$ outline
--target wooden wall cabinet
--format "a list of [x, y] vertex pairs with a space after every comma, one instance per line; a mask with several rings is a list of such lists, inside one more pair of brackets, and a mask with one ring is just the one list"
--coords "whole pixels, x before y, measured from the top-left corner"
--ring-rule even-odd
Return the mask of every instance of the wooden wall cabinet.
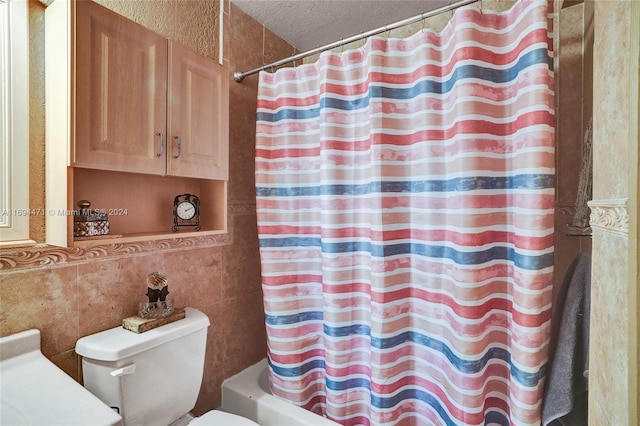
[[106, 170], [215, 179], [228, 179], [228, 74], [226, 69], [217, 63], [161, 36], [93, 2], [81, 1], [76, 4], [76, 134], [73, 145], [72, 166]]
[[[47, 243], [57, 245], [89, 245], [185, 236], [171, 233], [173, 197], [180, 193], [194, 193], [201, 198], [203, 232], [226, 232], [226, 182], [228, 178], [228, 71], [219, 64], [161, 36], [126, 18], [92, 1], [57, 0], [46, 9], [45, 47], [47, 71]], [[92, 207], [123, 214], [110, 217], [112, 235], [108, 238], [85, 241], [74, 240], [71, 212], [80, 199], [90, 199]]]

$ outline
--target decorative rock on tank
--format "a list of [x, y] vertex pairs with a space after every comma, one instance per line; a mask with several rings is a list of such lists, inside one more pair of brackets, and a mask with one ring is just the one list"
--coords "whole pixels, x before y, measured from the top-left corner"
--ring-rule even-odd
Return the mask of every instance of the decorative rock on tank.
[[165, 272], [153, 272], [147, 276], [147, 294], [148, 302], [144, 302], [140, 304], [139, 315], [142, 318], [155, 318], [164, 317], [170, 315], [174, 309], [173, 302], [167, 297], [169, 293], [168, 284], [168, 278]]

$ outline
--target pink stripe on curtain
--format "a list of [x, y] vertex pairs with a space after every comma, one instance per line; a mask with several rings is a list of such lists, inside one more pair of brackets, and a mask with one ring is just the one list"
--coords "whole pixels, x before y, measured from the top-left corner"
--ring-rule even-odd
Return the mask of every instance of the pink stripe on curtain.
[[553, 262], [554, 152], [553, 77], [547, 1], [527, 0], [504, 13], [479, 12], [473, 8], [459, 9], [442, 33], [425, 31], [406, 39], [370, 38], [363, 48], [338, 54], [325, 52], [317, 63], [260, 74], [256, 158], [256, 186], [259, 235], [272, 393], [343, 424], [386, 425], [420, 424], [455, 425], [510, 424], [539, 425], [549, 335]]

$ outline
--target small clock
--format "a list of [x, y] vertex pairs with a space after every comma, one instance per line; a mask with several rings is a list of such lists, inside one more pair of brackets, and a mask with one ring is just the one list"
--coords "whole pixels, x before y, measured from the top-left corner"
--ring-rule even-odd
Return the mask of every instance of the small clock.
[[200, 201], [197, 196], [190, 194], [181, 194], [174, 197], [173, 210], [174, 224], [172, 228], [174, 232], [179, 231], [180, 228], [185, 227], [194, 227], [196, 232], [200, 230]]

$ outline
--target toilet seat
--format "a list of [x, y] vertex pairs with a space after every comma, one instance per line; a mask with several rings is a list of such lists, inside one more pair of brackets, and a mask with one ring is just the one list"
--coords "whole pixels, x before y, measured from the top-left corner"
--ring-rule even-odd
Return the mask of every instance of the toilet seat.
[[189, 425], [200, 426], [259, 426], [258, 424], [249, 419], [233, 414], [218, 410], [212, 410], [199, 417], [196, 418], [189, 423]]

